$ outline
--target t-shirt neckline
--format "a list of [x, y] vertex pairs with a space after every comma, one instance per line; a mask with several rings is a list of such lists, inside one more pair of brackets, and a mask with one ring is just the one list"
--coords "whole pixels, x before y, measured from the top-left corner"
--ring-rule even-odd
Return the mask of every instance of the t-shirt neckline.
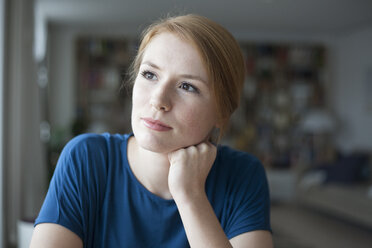
[[165, 199], [153, 193], [146, 188], [138, 179], [134, 174], [129, 164], [128, 155], [128, 144], [129, 138], [133, 136], [134, 137], [133, 133], [128, 134], [130, 135], [126, 135], [123, 150], [123, 156], [125, 169], [127, 170], [129, 174], [131, 179], [134, 183], [140, 190], [143, 193], [154, 201], [155, 201], [161, 204], [171, 205], [175, 203], [174, 199]]

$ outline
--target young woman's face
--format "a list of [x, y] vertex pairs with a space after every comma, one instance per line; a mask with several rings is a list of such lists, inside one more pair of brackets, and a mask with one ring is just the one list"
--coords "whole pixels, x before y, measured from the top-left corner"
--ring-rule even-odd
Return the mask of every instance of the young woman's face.
[[165, 153], [200, 143], [208, 139], [210, 132], [217, 123], [217, 113], [211, 83], [208, 79], [207, 72], [197, 51], [192, 45], [182, 40], [176, 35], [169, 33], [161, 33], [153, 38], [145, 50], [138, 74], [134, 84], [133, 93], [132, 124], [133, 131], [137, 141], [141, 147], [156, 152]]

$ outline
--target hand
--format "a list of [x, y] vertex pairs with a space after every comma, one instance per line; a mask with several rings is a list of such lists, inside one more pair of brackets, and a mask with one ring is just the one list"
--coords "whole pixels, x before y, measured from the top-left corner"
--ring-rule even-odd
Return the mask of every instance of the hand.
[[168, 154], [168, 158], [170, 162], [170, 168], [168, 178], [168, 184], [171, 194], [175, 201], [188, 201], [196, 197], [205, 196], [205, 182], [211, 168], [216, 157], [217, 150], [215, 146], [208, 142], [204, 142], [197, 145], [177, 150]]

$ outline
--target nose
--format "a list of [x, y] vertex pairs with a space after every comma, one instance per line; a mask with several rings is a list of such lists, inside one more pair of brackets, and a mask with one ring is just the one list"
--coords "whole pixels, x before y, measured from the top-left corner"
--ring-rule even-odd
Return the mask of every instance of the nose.
[[171, 96], [169, 90], [166, 85], [158, 85], [155, 90], [154, 88], [153, 90], [150, 101], [150, 105], [157, 111], [162, 111], [166, 112], [170, 110], [172, 105], [171, 104]]

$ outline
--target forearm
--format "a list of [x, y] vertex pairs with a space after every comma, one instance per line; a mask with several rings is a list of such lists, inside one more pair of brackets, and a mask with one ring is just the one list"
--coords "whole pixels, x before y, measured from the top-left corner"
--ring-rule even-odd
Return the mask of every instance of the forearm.
[[211, 247], [216, 248], [221, 247], [222, 248], [232, 247], [219, 222], [207, 197], [204, 193], [203, 195], [186, 200], [178, 201], [175, 199], [186, 233], [189, 243], [191, 247]]

